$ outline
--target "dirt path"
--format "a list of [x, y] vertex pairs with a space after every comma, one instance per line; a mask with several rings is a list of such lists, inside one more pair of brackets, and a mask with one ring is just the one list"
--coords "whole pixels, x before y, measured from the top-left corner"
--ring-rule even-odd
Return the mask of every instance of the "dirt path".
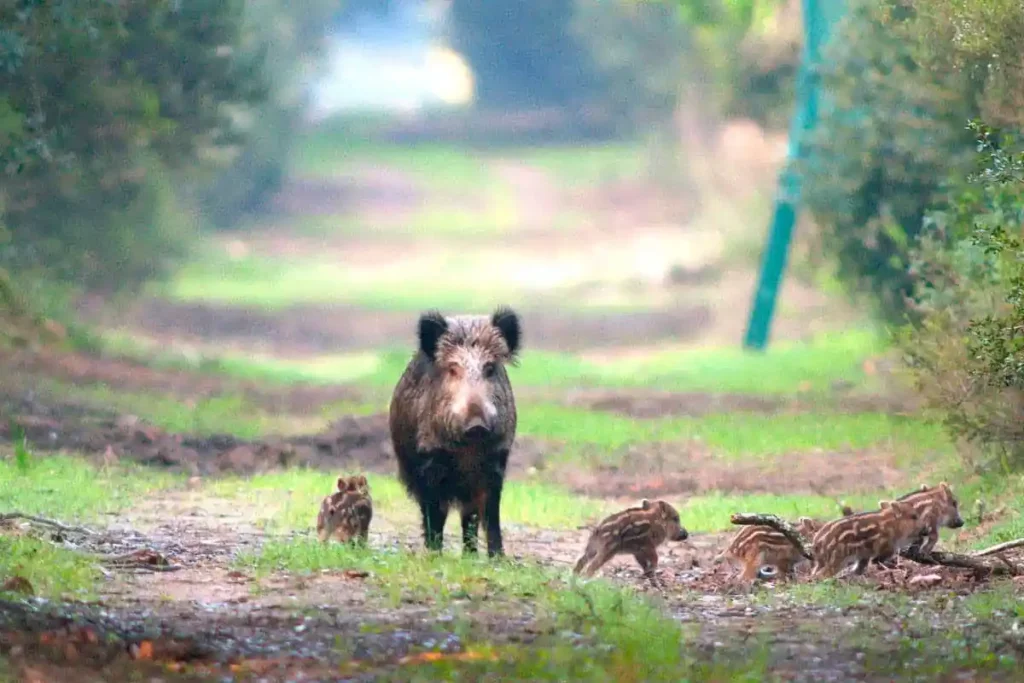
[[[336, 680], [371, 681], [416, 664], [419, 651], [458, 653], [476, 642], [522, 646], [554, 633], [528, 606], [482, 595], [449, 601], [403, 595], [397, 602], [387, 599], [372, 575], [343, 566], [314, 573], [257, 575], [234, 564], [240, 554], [257, 552], [262, 544], [286, 539], [260, 530], [249, 506], [192, 488], [167, 491], [112, 519], [105, 535], [115, 541], [99, 541], [84, 549], [104, 552], [155, 551], [176, 567], [177, 571], [113, 570], [100, 588], [99, 603], [24, 606], [0, 610], [0, 637], [16, 643], [9, 658], [32, 680], [125, 680], [158, 667], [163, 680], [258, 680], [263, 681]], [[870, 605], [843, 609], [764, 603], [709, 563], [723, 542], [723, 535], [694, 535], [686, 542], [664, 546], [658, 571], [667, 587], [659, 591], [647, 585], [631, 558], [615, 558], [601, 574], [648, 593], [694, 634], [686, 647], [692, 656], [724, 661], [765, 656], [764, 665], [787, 680], [816, 681], [867, 679], [864, 654], [888, 648], [885, 637], [866, 648], [856, 637], [865, 624], [885, 614]], [[586, 530], [539, 530], [507, 525], [509, 561], [531, 560], [565, 575], [585, 539]], [[385, 519], [376, 522], [370, 538], [371, 552], [385, 554], [399, 549], [420, 551], [418, 529], [392, 525]], [[908, 573], [880, 580], [879, 588], [906, 591]], [[752, 651], [744, 644], [752, 638], [762, 650]], [[950, 575], [951, 586], [963, 582]]]

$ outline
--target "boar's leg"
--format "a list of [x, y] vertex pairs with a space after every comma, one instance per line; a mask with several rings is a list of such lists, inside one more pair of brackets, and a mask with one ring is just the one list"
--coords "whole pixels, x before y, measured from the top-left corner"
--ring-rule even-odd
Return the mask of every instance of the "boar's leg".
[[441, 551], [443, 544], [443, 532], [448, 513], [448, 504], [434, 495], [426, 493], [420, 503], [423, 525], [425, 545], [428, 550]]
[[475, 508], [466, 505], [461, 508], [461, 516], [463, 547], [463, 554], [477, 554], [478, 550], [477, 547], [479, 523], [479, 514]]
[[484, 513], [487, 535], [488, 556], [491, 557], [504, 555], [502, 533], [500, 521], [500, 505], [503, 486], [504, 471], [508, 456], [508, 452], [504, 452], [500, 458], [499, 465], [487, 480], [487, 492]]

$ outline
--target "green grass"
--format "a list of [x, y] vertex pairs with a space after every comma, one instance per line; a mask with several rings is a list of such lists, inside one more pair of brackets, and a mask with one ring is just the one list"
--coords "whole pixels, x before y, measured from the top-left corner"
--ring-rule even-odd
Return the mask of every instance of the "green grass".
[[352, 130], [329, 123], [304, 136], [294, 155], [293, 170], [300, 175], [326, 176], [350, 174], [357, 165], [387, 166], [412, 175], [432, 190], [477, 192], [498, 182], [489, 162], [501, 159], [529, 165], [547, 172], [554, 181], [564, 186], [579, 186], [639, 177], [644, 173], [648, 162], [647, 148], [643, 143], [634, 141], [576, 144], [531, 145], [476, 147], [446, 143], [425, 142], [410, 144], [393, 144], [369, 141]]
[[514, 157], [517, 161], [543, 170], [563, 186], [578, 187], [642, 177], [648, 167], [649, 155], [645, 146], [637, 142], [613, 142], [576, 146], [555, 145], [531, 147], [515, 151]]
[[[70, 522], [89, 523], [105, 513], [112, 513], [124, 508], [142, 496], [172, 484], [179, 478], [126, 465], [102, 471], [74, 457], [59, 455], [39, 456], [29, 453], [27, 458], [4, 457], [0, 462], [0, 512], [15, 511]], [[15, 575], [28, 579], [37, 594], [51, 597], [73, 593], [78, 596], [91, 595], [96, 582], [101, 576], [94, 561], [88, 556], [55, 547], [46, 541], [26, 536], [0, 536], [0, 580]]]
[[462, 191], [477, 191], [492, 184], [494, 179], [487, 164], [480, 156], [466, 149], [441, 143], [420, 143], [405, 145], [379, 144], [358, 139], [336, 130], [324, 128], [305, 137], [297, 148], [293, 157], [293, 171], [302, 176], [333, 176], [349, 174], [359, 165], [385, 166], [412, 175], [432, 190]]
[[[250, 478], [234, 477], [221, 479], [209, 484], [207, 489], [214, 495], [242, 499], [260, 514], [260, 523], [268, 529], [281, 532], [313, 530], [321, 499], [333, 490], [338, 476], [357, 473], [355, 471], [331, 473], [296, 468], [281, 472], [256, 475]], [[502, 521], [507, 524], [547, 528], [572, 528], [592, 520], [607, 510], [605, 502], [573, 495], [556, 486], [549, 484], [511, 481], [506, 483], [502, 498]], [[382, 521], [393, 524], [418, 524], [418, 509], [397, 479], [390, 476], [366, 473], [374, 506], [374, 525], [380, 525]], [[446, 529], [449, 539], [460, 529], [458, 513], [454, 511], [449, 516]]]
[[[474, 273], [483, 265], [468, 261], [457, 252], [433, 265], [429, 274], [410, 275], [411, 264], [395, 263], [393, 267], [380, 266], [371, 269], [358, 264], [347, 264], [331, 259], [285, 262], [258, 257], [248, 257], [235, 261], [211, 256], [186, 264], [169, 283], [150, 286], [153, 294], [180, 301], [194, 301], [253, 306], [271, 311], [301, 304], [350, 304], [381, 310], [415, 312], [432, 307], [455, 310], [491, 307], [496, 297], [524, 298], [525, 292], [516, 292], [504, 282], [493, 282]], [[467, 289], [466, 281], [479, 285]]]
[[26, 469], [21, 467], [0, 448], [0, 511], [15, 511], [69, 521], [88, 522], [106, 513], [115, 512], [129, 505], [140, 497], [174, 484], [180, 477], [127, 464], [107, 469], [100, 469], [74, 457], [62, 455], [31, 455]]
[[[27, 537], [7, 537], [0, 535], [0, 584], [9, 577], [17, 576], [28, 580], [36, 595], [48, 597], [68, 597], [87, 598], [93, 596], [96, 584], [102, 577], [97, 565], [89, 556], [56, 547], [49, 542]], [[0, 590], [0, 597], [5, 594]]]
[[[495, 270], [492, 251], [476, 254], [464, 249], [455, 249], [429, 262], [415, 261], [415, 255], [387, 263], [368, 264], [355, 259], [346, 261], [337, 257], [315, 257], [286, 261], [260, 256], [248, 256], [234, 260], [212, 252], [185, 265], [169, 281], [149, 284], [147, 294], [176, 301], [196, 301], [254, 307], [270, 311], [280, 310], [290, 306], [344, 304], [376, 310], [415, 313], [432, 307], [450, 311], [492, 310], [497, 300], [521, 307], [525, 302], [542, 302], [565, 309], [596, 312], [648, 310], [655, 304], [639, 295], [612, 302], [591, 300], [564, 290], [545, 288], [524, 279], [517, 269]], [[492, 229], [471, 216], [464, 216], [461, 225], [479, 234]], [[497, 211], [503, 225], [511, 225], [512, 219], [507, 206]], [[428, 217], [434, 227], [444, 223], [444, 218], [439, 214]]]
[[769, 415], [736, 413], [714, 414], [702, 417], [635, 419], [619, 415], [562, 406], [533, 404], [522, 406], [518, 434], [563, 442], [572, 446], [588, 445], [613, 454], [632, 444], [661, 441], [699, 441], [716, 456], [726, 458], [761, 458], [798, 452], [862, 449], [874, 446], [894, 449], [897, 444], [912, 445], [917, 452], [948, 449], [948, 441], [941, 427], [917, 419], [903, 418], [881, 413], [831, 414], [810, 413]]
[[[660, 352], [641, 359], [625, 359], [596, 363], [575, 355], [525, 349], [519, 366], [508, 369], [513, 387], [557, 388], [650, 388], [659, 390], [782, 396], [827, 391], [834, 382], [847, 381], [860, 386], [871, 384], [861, 367], [862, 361], [885, 350], [880, 339], [869, 330], [852, 330], [839, 334], [824, 334], [809, 342], [780, 344], [763, 353], [746, 353], [733, 349], [697, 349]], [[393, 388], [414, 350], [414, 336], [412, 332], [403, 344], [380, 350], [318, 357], [301, 361], [227, 353], [203, 360], [204, 368], [245, 378], [282, 383], [306, 382], [320, 384], [345, 382], [371, 388]]]

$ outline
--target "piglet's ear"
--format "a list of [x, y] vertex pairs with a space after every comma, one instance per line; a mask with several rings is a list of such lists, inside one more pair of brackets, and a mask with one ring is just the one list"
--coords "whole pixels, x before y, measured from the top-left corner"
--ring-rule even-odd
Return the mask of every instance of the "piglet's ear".
[[517, 313], [509, 307], [505, 306], [501, 306], [494, 311], [491, 318], [491, 322], [499, 331], [504, 339], [509, 350], [510, 357], [513, 358], [517, 355], [521, 345], [521, 327], [519, 318]]
[[422, 313], [418, 322], [418, 337], [420, 349], [429, 359], [434, 360], [440, 338], [447, 331], [448, 327], [447, 322], [442, 314], [435, 310]]
[[647, 499], [643, 499], [641, 503], [641, 508], [645, 510], [650, 509], [652, 505], [652, 503]]
[[344, 477], [339, 477], [337, 481], [337, 487], [338, 491], [344, 492], [348, 487], [348, 480]]

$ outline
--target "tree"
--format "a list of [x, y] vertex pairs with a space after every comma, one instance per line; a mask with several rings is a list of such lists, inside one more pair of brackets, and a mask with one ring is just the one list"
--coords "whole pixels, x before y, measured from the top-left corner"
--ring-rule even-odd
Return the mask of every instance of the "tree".
[[600, 79], [587, 51], [570, 31], [574, 8], [574, 0], [506, 0], [502, 2], [481, 2], [477, 0], [452, 0], [449, 18], [452, 47], [466, 57], [474, 72], [478, 103], [484, 106], [498, 108], [578, 104], [601, 87]]
[[0, 164], [5, 177], [0, 196], [8, 242], [0, 247], [0, 263], [21, 268], [36, 266], [86, 284], [122, 285], [157, 274], [186, 249], [195, 226], [177, 210], [173, 177], [197, 161], [202, 153], [231, 142], [236, 128], [229, 115], [231, 106], [254, 106], [266, 95], [258, 61], [250, 61], [238, 53], [242, 0], [195, 0], [186, 4], [169, 0], [139, 0], [131, 3], [19, 0], [0, 5]]

